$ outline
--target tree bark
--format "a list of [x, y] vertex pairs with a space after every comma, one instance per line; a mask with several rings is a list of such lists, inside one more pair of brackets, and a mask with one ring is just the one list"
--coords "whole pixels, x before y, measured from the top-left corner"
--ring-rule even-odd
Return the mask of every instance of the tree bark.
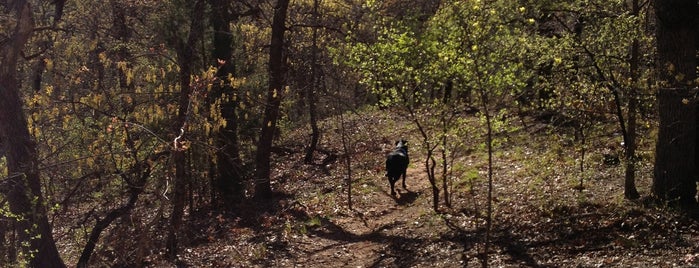
[[138, 200], [139, 196], [144, 188], [145, 182], [150, 175], [150, 167], [146, 171], [142, 171], [143, 174], [139, 180], [143, 183], [139, 185], [130, 185], [130, 194], [127, 203], [120, 207], [111, 211], [103, 218], [98, 220], [90, 232], [87, 243], [80, 256], [76, 267], [80, 268], [84, 267], [88, 267], [89, 261], [99, 240], [102, 233], [113, 221], [122, 216], [125, 215], [132, 210]]
[[448, 148], [448, 122], [449, 120], [447, 113], [449, 112], [443, 109], [440, 114], [440, 119], [442, 126], [442, 131], [440, 139], [441, 144], [441, 148], [440, 152], [442, 171], [441, 169], [442, 186], [442, 190], [445, 204], [448, 208], [452, 207], [450, 194], [449, 189], [449, 173]]
[[316, 98], [315, 94], [318, 88], [320, 82], [319, 75], [319, 67], [317, 61], [318, 54], [317, 35], [319, 19], [319, 14], [318, 9], [320, 4], [320, 0], [314, 0], [313, 13], [314, 26], [312, 30], [311, 64], [311, 85], [306, 88], [306, 99], [308, 100], [309, 118], [312, 132], [311, 135], [311, 140], [309, 145], [306, 150], [304, 161], [307, 165], [313, 162], [313, 155], [319, 142], [320, 132], [317, 121], [317, 117]]
[[655, 196], [669, 203], [691, 208], [696, 207], [697, 151], [697, 105], [694, 99], [696, 92], [693, 82], [696, 77], [697, 60], [696, 55], [696, 16], [698, 9], [698, 3], [694, 0], [669, 1], [657, 0], [655, 4], [657, 24], [656, 34], [658, 55], [659, 77], [661, 85], [658, 98], [659, 120], [659, 131], [656, 146], [656, 154], [654, 176], [652, 189]]
[[270, 196], [272, 192], [270, 180], [270, 158], [276, 124], [278, 117], [281, 98], [285, 83], [285, 69], [283, 56], [284, 46], [284, 34], [286, 29], [285, 24], [287, 11], [289, 0], [278, 0], [277, 4], [274, 9], [271, 42], [269, 54], [269, 67], [270, 79], [265, 110], [264, 118], [257, 147], [256, 157], [255, 190], [255, 197], [262, 198]]
[[177, 45], [177, 51], [178, 63], [180, 68], [179, 77], [179, 82], [181, 90], [179, 97], [179, 108], [177, 117], [173, 131], [176, 137], [173, 143], [174, 148], [172, 154], [175, 167], [175, 172], [173, 190], [173, 206], [166, 244], [168, 256], [174, 261], [177, 257], [180, 230], [183, 219], [185, 203], [186, 203], [186, 187], [188, 183], [188, 168], [186, 158], [186, 148], [183, 147], [183, 142], [186, 138], [186, 133], [190, 99], [193, 92], [191, 84], [191, 77], [195, 59], [195, 46], [201, 40], [203, 29], [203, 18], [204, 0], [197, 0], [190, 8], [190, 27], [188, 36], [186, 40]]
[[347, 201], [349, 210], [353, 210], [352, 191], [352, 183], [353, 179], [352, 174], [351, 153], [349, 149], [350, 148], [349, 143], [350, 143], [346, 128], [346, 124], [343, 113], [340, 113], [340, 120], [341, 140], [343, 145], [343, 149], [345, 156], [345, 165], [347, 173], [347, 181], [346, 179], [347, 187]]
[[486, 138], [488, 157], [487, 197], [486, 226], [485, 243], [482, 262], [484, 267], [488, 267], [488, 261], [491, 241], [490, 243], [493, 221], [493, 155], [494, 151], [493, 144], [493, 135], [492, 118], [488, 108], [489, 103], [487, 94], [484, 88], [481, 85], [480, 89], [481, 101], [483, 110], [483, 114], [486, 120]]
[[19, 83], [17, 79], [17, 63], [21, 52], [31, 36], [34, 26], [30, 1], [17, 0], [11, 5], [12, 11], [16, 17], [16, 24], [8, 41], [0, 44], [0, 137], [6, 141], [4, 145], [8, 171], [7, 179], [2, 182], [1, 192], [8, 199], [10, 211], [13, 215], [15, 231], [20, 241], [20, 252], [27, 262], [28, 267], [65, 267], [56, 247], [48, 220], [46, 205], [41, 192], [40, 177], [35, 145], [28, 130], [26, 118], [23, 109]]
[[659, 118], [660, 122], [658, 138], [656, 145], [656, 155], [654, 175], [652, 190], [656, 197], [674, 204], [691, 205], [695, 202], [694, 197], [696, 193], [695, 178], [696, 173], [695, 160], [696, 132], [695, 128], [696, 122], [696, 105], [692, 102], [683, 103], [693, 96], [696, 92], [685, 89], [662, 88], [659, 93], [658, 99], [659, 105]]
[[226, 124], [218, 130], [218, 145], [220, 149], [216, 154], [217, 174], [215, 187], [217, 192], [223, 199], [224, 203], [228, 205], [236, 203], [243, 197], [242, 164], [238, 134], [238, 119], [236, 111], [237, 104], [234, 89], [229, 78], [234, 77], [235, 69], [232, 60], [232, 49], [233, 39], [230, 29], [230, 23], [238, 18], [233, 15], [229, 8], [229, 1], [219, 0], [208, 0], [212, 10], [211, 23], [214, 31], [213, 38], [213, 47], [212, 58], [219, 67], [216, 75], [219, 81], [214, 90], [213, 99], [221, 99], [221, 114]]
[[[637, 96], [638, 93], [636, 89], [639, 81], [639, 63], [640, 59], [639, 52], [639, 42], [638, 38], [634, 38], [632, 42], [631, 49], [630, 67], [631, 83], [628, 96], [628, 107], [627, 118], [628, 122], [627, 127], [625, 145], [625, 152], [626, 164], [625, 171], [624, 194], [625, 198], [632, 200], [637, 199], [640, 197], [635, 184], [636, 158], [636, 135], [638, 97]], [[639, 0], [632, 0], [632, 14], [637, 17], [640, 11]]]

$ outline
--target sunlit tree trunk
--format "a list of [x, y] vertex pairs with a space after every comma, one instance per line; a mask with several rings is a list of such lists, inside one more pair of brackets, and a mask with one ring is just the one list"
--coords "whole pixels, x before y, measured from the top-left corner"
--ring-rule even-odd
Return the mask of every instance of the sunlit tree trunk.
[[284, 46], [284, 34], [286, 29], [285, 24], [289, 0], [279, 0], [274, 8], [271, 42], [269, 50], [269, 70], [270, 78], [265, 109], [263, 122], [258, 142], [256, 155], [255, 194], [256, 197], [263, 197], [270, 196], [272, 192], [270, 180], [270, 164], [271, 150], [278, 117], [281, 100], [281, 96], [284, 90], [285, 81], [285, 69], [283, 56]]
[[697, 120], [696, 85], [692, 83], [696, 77], [697, 60], [696, 55], [696, 18], [699, 13], [697, 0], [682, 0], [670, 1], [658, 0], [654, 3], [657, 20], [656, 33], [658, 56], [658, 73], [661, 86], [658, 97], [659, 121], [658, 139], [656, 145], [656, 154], [653, 187], [653, 194], [662, 200], [685, 207], [695, 207], [697, 203], [696, 197], [697, 161], [697, 138], [696, 134]]
[[5, 153], [8, 171], [7, 178], [1, 183], [0, 190], [9, 203], [10, 211], [13, 215], [15, 231], [20, 241], [19, 247], [22, 261], [26, 261], [28, 267], [65, 267], [56, 247], [51, 228], [48, 221], [46, 204], [41, 192], [36, 146], [29, 132], [25, 115], [23, 109], [17, 70], [17, 65], [19, 57], [34, 29], [34, 24], [32, 16], [32, 9], [30, 1], [12, 1], [10, 12], [14, 13], [14, 24], [11, 36], [0, 44], [0, 135], [4, 141]]

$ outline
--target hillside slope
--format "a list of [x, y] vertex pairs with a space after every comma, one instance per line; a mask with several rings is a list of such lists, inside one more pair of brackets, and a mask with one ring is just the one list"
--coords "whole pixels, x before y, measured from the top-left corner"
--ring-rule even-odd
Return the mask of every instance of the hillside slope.
[[[324, 136], [314, 165], [303, 165], [303, 144], [308, 134], [303, 130], [288, 133], [277, 143], [279, 147], [274, 157], [273, 187], [280, 194], [272, 200], [250, 200], [232, 212], [210, 212], [210, 217], [198, 222], [202, 230], [200, 242], [189, 246], [181, 257], [184, 265], [216, 267], [480, 267], [484, 249], [485, 205], [485, 162], [481, 133], [465, 138], [469, 151], [456, 161], [463, 171], [451, 182], [452, 208], [441, 206], [440, 213], [433, 212], [431, 189], [424, 170], [424, 156], [418, 134], [411, 125], [398, 120], [399, 115], [378, 111], [366, 111], [346, 117], [345, 127], [351, 142], [352, 192], [353, 210], [347, 209], [346, 156], [341, 143], [339, 118], [332, 118], [323, 122]], [[688, 267], [699, 265], [699, 226], [696, 221], [641, 202], [628, 202], [623, 199], [623, 165], [607, 164], [603, 161], [616, 137], [612, 134], [601, 134], [588, 140], [584, 171], [579, 170], [580, 147], [561, 129], [530, 120], [528, 128], [514, 126], [500, 133], [495, 160], [494, 195], [494, 223], [488, 264], [495, 267]], [[392, 197], [384, 173], [384, 156], [392, 147], [392, 141], [402, 137], [409, 139], [411, 162], [407, 179], [408, 191], [398, 187], [399, 195]], [[651, 159], [645, 158], [639, 171], [638, 186], [643, 196], [648, 194], [651, 172]], [[156, 258], [152, 262], [156, 267], [165, 264]], [[477, 130], [479, 120], [474, 118], [472, 123]], [[514, 118], [507, 124], [518, 124]], [[578, 187], [583, 177], [583, 188]]]

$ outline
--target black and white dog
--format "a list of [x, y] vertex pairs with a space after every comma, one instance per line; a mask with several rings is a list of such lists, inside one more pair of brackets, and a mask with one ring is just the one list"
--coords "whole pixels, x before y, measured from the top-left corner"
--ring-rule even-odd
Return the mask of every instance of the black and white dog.
[[403, 178], [402, 185], [405, 190], [406, 188], [405, 180], [407, 168], [409, 164], [409, 159], [408, 152], [407, 141], [401, 139], [395, 143], [395, 148], [392, 152], [387, 155], [386, 164], [386, 169], [387, 173], [386, 175], [388, 178], [391, 189], [391, 195], [395, 195], [394, 184], [399, 180], [402, 175]]

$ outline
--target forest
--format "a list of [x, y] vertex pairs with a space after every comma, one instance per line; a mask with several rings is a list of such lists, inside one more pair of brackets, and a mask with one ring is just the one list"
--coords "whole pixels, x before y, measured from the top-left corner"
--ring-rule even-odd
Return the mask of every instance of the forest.
[[[193, 0], [0, 0], [0, 267], [699, 267], [699, 77], [699, 0], [623, 0]], [[387, 177], [387, 157], [398, 145], [409, 162], [405, 176], [395, 184], [395, 195]]]

